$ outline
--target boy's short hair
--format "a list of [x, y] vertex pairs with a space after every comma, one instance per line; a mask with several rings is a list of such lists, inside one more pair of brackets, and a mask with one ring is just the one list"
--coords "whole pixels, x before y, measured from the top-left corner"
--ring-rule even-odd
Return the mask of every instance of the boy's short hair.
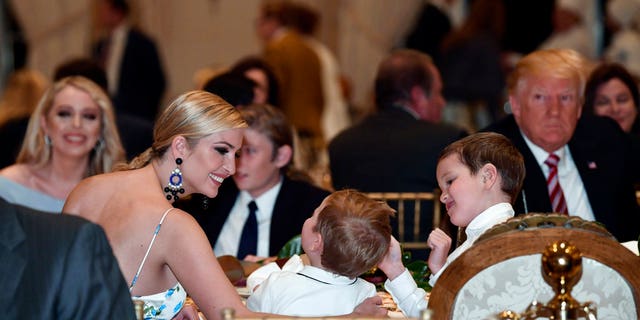
[[510, 140], [501, 134], [490, 132], [483, 132], [474, 134], [454, 142], [445, 148], [441, 153], [438, 162], [452, 154], [457, 154], [461, 162], [469, 168], [473, 176], [486, 164], [490, 163], [494, 165], [502, 179], [501, 190], [510, 196], [511, 204], [513, 204], [522, 187], [526, 171], [522, 154], [517, 149]]
[[327, 197], [324, 208], [318, 214], [317, 223], [314, 230], [322, 235], [323, 241], [323, 252], [321, 256], [321, 262], [324, 267], [333, 272], [351, 278], [357, 277], [377, 265], [381, 260], [388, 250], [391, 234], [390, 217], [394, 216], [395, 210], [391, 208], [384, 202], [371, 199], [363, 193], [350, 189], [335, 192]]

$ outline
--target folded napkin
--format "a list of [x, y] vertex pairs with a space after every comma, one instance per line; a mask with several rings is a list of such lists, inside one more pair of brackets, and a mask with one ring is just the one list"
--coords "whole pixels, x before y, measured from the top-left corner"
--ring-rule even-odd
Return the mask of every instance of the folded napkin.
[[255, 288], [268, 278], [271, 273], [278, 271], [283, 271], [298, 272], [302, 270], [304, 266], [303, 262], [299, 255], [292, 255], [288, 260], [281, 269], [276, 262], [272, 262], [265, 265], [257, 269], [250, 274], [246, 281], [249, 292], [253, 292]]

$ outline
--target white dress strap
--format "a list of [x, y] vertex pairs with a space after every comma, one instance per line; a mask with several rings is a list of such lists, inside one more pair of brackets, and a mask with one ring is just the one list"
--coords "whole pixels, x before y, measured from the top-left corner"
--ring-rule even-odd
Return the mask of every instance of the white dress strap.
[[155, 229], [154, 233], [149, 246], [136, 273], [129, 288], [130, 292], [131, 292], [138, 279], [139, 276], [148, 256], [157, 236], [160, 230], [161, 226], [165, 219], [167, 215], [171, 210], [176, 208], [171, 207], [165, 211], [159, 223]]

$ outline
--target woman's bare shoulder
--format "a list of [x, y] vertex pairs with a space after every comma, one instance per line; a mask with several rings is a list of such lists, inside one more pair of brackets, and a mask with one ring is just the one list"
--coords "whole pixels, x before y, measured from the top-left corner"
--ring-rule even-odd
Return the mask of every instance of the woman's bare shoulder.
[[82, 209], [88, 206], [92, 208], [100, 207], [104, 200], [110, 198], [112, 194], [118, 190], [118, 187], [126, 178], [110, 173], [102, 174], [88, 177], [79, 182], [69, 195], [65, 203], [63, 210], [65, 213], [78, 214], [83, 211]]
[[28, 178], [31, 174], [31, 170], [29, 168], [27, 164], [14, 164], [0, 170], [0, 175], [8, 179], [21, 184], [26, 185]]

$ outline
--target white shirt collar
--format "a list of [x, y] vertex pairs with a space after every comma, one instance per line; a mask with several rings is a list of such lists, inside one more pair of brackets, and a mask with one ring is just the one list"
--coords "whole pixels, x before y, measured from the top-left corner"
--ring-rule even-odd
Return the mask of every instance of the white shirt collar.
[[416, 111], [409, 107], [405, 105], [401, 104], [395, 104], [393, 107], [403, 110], [413, 116], [415, 119], [420, 120], [420, 116]]
[[307, 265], [298, 273], [303, 274], [315, 280], [330, 284], [339, 285], [349, 285], [353, 284], [355, 279], [333, 273], [330, 271], [319, 268], [313, 266]]
[[282, 177], [281, 175], [279, 182], [261, 195], [254, 199], [252, 197], [247, 191], [240, 191], [240, 198], [242, 206], [245, 207], [252, 201], [255, 201], [258, 208], [256, 215], [259, 223], [265, 219], [270, 219], [278, 195], [282, 185]]
[[[520, 131], [521, 135], [534, 156], [537, 162], [540, 167], [548, 167], [544, 163], [547, 159], [549, 157], [549, 153], [540, 147], [535, 144], [530, 140], [528, 138], [522, 131]], [[565, 161], [563, 161], [566, 157], [566, 153], [568, 153], [568, 147], [565, 143], [565, 145], [558, 149], [552, 152], [559, 157], [559, 166], [562, 166]]]
[[488, 229], [501, 221], [505, 221], [509, 218], [513, 217], [515, 213], [512, 207], [509, 203], [503, 202], [494, 205], [486, 209], [472, 220], [467, 227], [465, 231], [467, 236], [467, 241], [471, 240], [472, 242]]

